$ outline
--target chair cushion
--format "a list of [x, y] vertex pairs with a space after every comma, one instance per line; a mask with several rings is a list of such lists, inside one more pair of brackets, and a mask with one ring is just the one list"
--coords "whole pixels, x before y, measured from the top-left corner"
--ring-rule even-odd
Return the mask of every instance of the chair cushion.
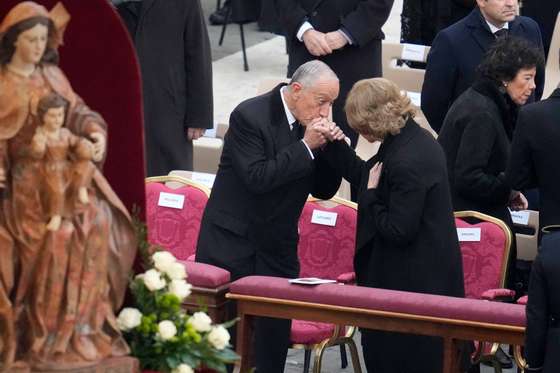
[[190, 261], [179, 261], [185, 265], [186, 271], [188, 276], [187, 281], [194, 286], [199, 287], [215, 288], [230, 282], [230, 273], [226, 270], [212, 265]]
[[258, 296], [339, 306], [410, 314], [478, 322], [501, 324], [516, 326], [525, 326], [525, 306], [496, 302], [491, 302], [475, 299], [468, 299], [374, 288], [336, 284], [326, 284], [314, 286], [294, 285], [290, 284], [287, 279], [263, 276], [249, 276], [233, 282], [230, 287], [230, 292], [234, 294]]
[[[300, 263], [300, 277], [317, 277], [327, 279], [336, 279], [340, 274], [354, 271], [353, 264], [355, 245], [357, 214], [356, 209], [343, 205], [337, 205], [333, 207], [325, 207], [316, 202], [306, 202], [299, 220], [299, 232], [298, 255]], [[311, 222], [314, 209], [338, 214], [335, 226], [320, 225]]]
[[465, 292], [466, 297], [480, 299], [485, 290], [502, 288], [501, 280], [507, 261], [504, 254], [506, 240], [506, 236], [504, 232], [500, 227], [493, 223], [487, 222], [482, 222], [475, 224], [470, 224], [462, 219], [456, 218], [455, 220], [457, 228], [481, 228], [481, 242], [460, 242], [462, 256], [464, 276]]
[[517, 300], [517, 304], [524, 305], [526, 305], [528, 301], [528, 296], [526, 295], [521, 297]]
[[332, 336], [335, 328], [335, 324], [301, 320], [292, 320], [291, 333], [291, 342], [294, 344], [316, 344]]
[[[176, 189], [172, 189], [161, 183], [154, 182], [146, 184], [146, 218], [148, 229], [148, 238], [151, 243], [158, 245], [169, 251], [179, 259], [184, 260], [195, 253], [203, 213], [208, 197], [203, 191], [195, 187], [187, 185]], [[163, 192], [185, 196], [184, 204], [182, 209], [178, 209], [160, 206], [158, 204], [159, 196]]]

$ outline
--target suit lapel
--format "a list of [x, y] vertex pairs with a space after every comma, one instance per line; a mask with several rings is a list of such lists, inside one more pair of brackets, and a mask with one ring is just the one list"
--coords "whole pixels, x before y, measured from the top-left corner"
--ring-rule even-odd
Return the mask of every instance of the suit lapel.
[[144, 18], [153, 6], [157, 0], [142, 0], [142, 4], [139, 22], [140, 25], [142, 23]]
[[486, 51], [495, 40], [494, 36], [491, 32], [478, 7], [469, 14], [467, 22], [467, 27], [469, 27], [473, 38], [483, 51]]
[[280, 89], [287, 84], [280, 84], [272, 90], [270, 101], [270, 111], [271, 115], [270, 130], [272, 138], [272, 142], [274, 145], [274, 152], [277, 153], [278, 151], [292, 142], [289, 126], [282, 102]]

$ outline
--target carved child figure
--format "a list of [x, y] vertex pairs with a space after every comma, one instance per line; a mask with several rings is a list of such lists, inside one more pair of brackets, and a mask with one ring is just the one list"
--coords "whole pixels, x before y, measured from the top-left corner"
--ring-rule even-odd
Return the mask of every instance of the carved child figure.
[[51, 93], [40, 100], [37, 107], [37, 114], [40, 124], [36, 129], [35, 134], [32, 139], [31, 148], [34, 157], [43, 160], [43, 169], [45, 176], [45, 193], [43, 193], [47, 214], [50, 218], [46, 228], [51, 231], [57, 231], [60, 227], [65, 209], [66, 196], [68, 191], [73, 193], [77, 191], [78, 200], [84, 204], [90, 203], [87, 188], [91, 180], [95, 167], [91, 161], [93, 154], [93, 144], [85, 138], [74, 135], [71, 131], [64, 127], [65, 119], [68, 103], [63, 97], [55, 93]]

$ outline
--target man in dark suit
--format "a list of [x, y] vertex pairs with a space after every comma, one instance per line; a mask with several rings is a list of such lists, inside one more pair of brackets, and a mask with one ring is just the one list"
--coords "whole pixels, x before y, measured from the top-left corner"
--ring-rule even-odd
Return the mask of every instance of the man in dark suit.
[[[476, 68], [481, 61], [484, 54], [498, 37], [510, 35], [527, 39], [543, 50], [542, 41], [538, 25], [532, 20], [526, 17], [515, 15], [518, 8], [517, 0], [477, 0], [477, 7], [465, 18], [438, 33], [433, 43], [428, 57], [425, 77], [421, 95], [421, 108], [431, 126], [438, 133], [448, 110], [457, 97], [467, 89], [474, 81]], [[542, 95], [544, 84], [544, 69], [540, 68], [537, 72], [535, 96], [538, 101]]]
[[[295, 72], [290, 85], [279, 85], [270, 92], [243, 102], [232, 112], [219, 168], [202, 220], [196, 255], [197, 261], [215, 265], [229, 270], [233, 280], [250, 275], [264, 275], [294, 278], [300, 273], [297, 253], [298, 235], [298, 220], [309, 193], [321, 199], [331, 198], [340, 186], [341, 177], [324, 161], [320, 147], [328, 140], [344, 139], [343, 131], [327, 122], [329, 110], [339, 91], [338, 79], [329, 67], [320, 61], [312, 61], [303, 65]], [[255, 328], [255, 349], [257, 373], [283, 372], [289, 342], [291, 321], [259, 318]]]
[[[543, 236], [540, 250], [533, 264], [530, 280], [528, 299], [526, 310], [527, 325], [526, 330], [525, 354], [528, 365], [527, 372], [556, 373], [560, 364], [560, 307], [560, 232], [556, 230]], [[556, 224], [560, 223], [557, 219]]]
[[521, 190], [531, 188], [538, 188], [540, 196], [540, 213], [539, 218], [541, 227], [560, 224], [560, 153], [557, 148], [560, 143], [560, 88], [557, 88], [548, 99], [524, 107], [520, 110], [512, 144], [509, 163], [506, 173], [508, 182], [514, 190]]
[[350, 139], [353, 147], [357, 144], [358, 135], [348, 125], [343, 108], [346, 97], [355, 82], [362, 79], [382, 76], [381, 53], [381, 40], [385, 37], [381, 29], [387, 19], [393, 4], [393, 0], [275, 0], [281, 23], [284, 27], [288, 45], [289, 56], [288, 77], [300, 66], [307, 61], [318, 58], [332, 68], [340, 79], [340, 95], [333, 107], [333, 119]]
[[192, 141], [202, 136], [205, 130], [213, 127], [213, 108], [211, 50], [204, 18], [199, 0], [112, 0], [131, 34], [137, 53], [142, 73], [147, 171], [148, 176], [166, 175], [173, 169], [192, 170], [193, 164], [193, 146]]

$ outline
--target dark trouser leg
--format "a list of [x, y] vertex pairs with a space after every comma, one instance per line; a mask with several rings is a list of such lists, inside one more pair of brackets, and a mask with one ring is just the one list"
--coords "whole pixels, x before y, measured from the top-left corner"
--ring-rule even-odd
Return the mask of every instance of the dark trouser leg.
[[291, 320], [260, 317], [255, 321], [255, 340], [256, 362], [257, 373], [283, 373], [288, 350], [290, 343], [290, 338]]

